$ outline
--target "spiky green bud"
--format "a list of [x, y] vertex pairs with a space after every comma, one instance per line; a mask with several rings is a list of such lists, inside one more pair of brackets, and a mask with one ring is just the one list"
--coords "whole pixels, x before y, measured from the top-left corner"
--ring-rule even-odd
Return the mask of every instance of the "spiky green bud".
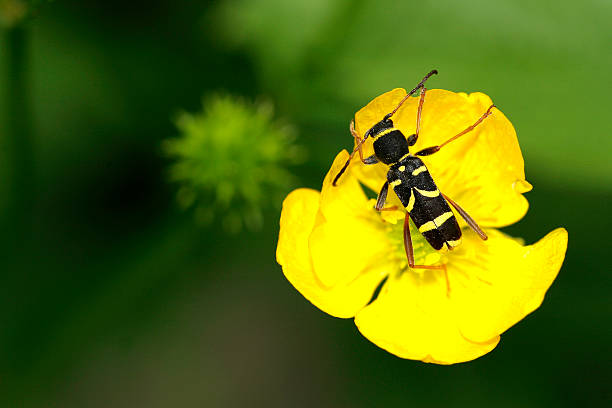
[[216, 217], [220, 217], [225, 228], [232, 232], [239, 231], [243, 225], [253, 229], [259, 228], [263, 222], [262, 209], [276, 203], [294, 181], [293, 175], [285, 168], [289, 165], [298, 163], [303, 155], [302, 149], [294, 144], [294, 130], [290, 127], [273, 120], [273, 106], [269, 103], [248, 104], [241, 99], [218, 95], [204, 99], [202, 113], [181, 113], [175, 121], [181, 136], [166, 141], [164, 146], [167, 153], [174, 161], [170, 169], [171, 178], [180, 184], [177, 199], [184, 208], [195, 206], [198, 222], [209, 223]]

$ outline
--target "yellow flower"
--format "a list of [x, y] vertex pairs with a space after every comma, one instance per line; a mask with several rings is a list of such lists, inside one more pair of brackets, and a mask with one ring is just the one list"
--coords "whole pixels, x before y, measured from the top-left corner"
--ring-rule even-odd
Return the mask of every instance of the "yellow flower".
[[[353, 317], [360, 332], [373, 343], [400, 357], [441, 364], [450, 364], [472, 360], [489, 352], [498, 344], [501, 334], [538, 307], [561, 267], [567, 246], [567, 232], [562, 228], [556, 229], [534, 244], [526, 246], [494, 228], [509, 225], [521, 219], [529, 206], [522, 193], [531, 190], [531, 185], [525, 181], [523, 160], [514, 129], [506, 117], [495, 108], [492, 114], [472, 132], [448, 145], [435, 154], [423, 158], [440, 190], [464, 208], [486, 232], [490, 239], [483, 241], [458, 217], [463, 233], [462, 244], [452, 251], [440, 252], [430, 247], [415, 227], [411, 228], [416, 265], [446, 265], [448, 281], [444, 271], [408, 268], [403, 245], [402, 211], [376, 212], [374, 206], [375, 200], [367, 197], [362, 185], [377, 193], [385, 181], [388, 167], [383, 164], [364, 166], [357, 157], [334, 188], [331, 182], [349, 156], [346, 150], [338, 154], [323, 183], [321, 192], [309, 189], [296, 189], [285, 199], [281, 216], [277, 258], [287, 279], [313, 304], [328, 314], [343, 318]], [[423, 110], [420, 136], [412, 152], [441, 143], [473, 123], [491, 104], [490, 98], [482, 93], [466, 94], [432, 89], [427, 94]], [[393, 109], [406, 93], [404, 89], [395, 89], [376, 98], [356, 114], [356, 130], [361, 135]], [[393, 118], [394, 123], [406, 136], [415, 133], [418, 98], [409, 98]], [[402, 205], [391, 190], [387, 206]], [[372, 141], [364, 143], [366, 156], [373, 153]], [[383, 281], [379, 294], [372, 300], [376, 290]]]

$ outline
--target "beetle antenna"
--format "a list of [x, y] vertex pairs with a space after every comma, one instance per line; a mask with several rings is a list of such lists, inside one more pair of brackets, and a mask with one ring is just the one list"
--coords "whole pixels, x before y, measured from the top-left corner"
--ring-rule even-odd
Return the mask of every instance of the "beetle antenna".
[[367, 138], [369, 135], [369, 131], [368, 131], [365, 136], [365, 137], [361, 139], [350, 155], [348, 159], [342, 168], [337, 174], [334, 179], [332, 183], [333, 186], [336, 186], [339, 179], [346, 170], [348, 167], [354, 155], [360, 148], [363, 143]]
[[425, 82], [432, 76], [439, 73], [439, 72], [435, 69], [431, 71], [421, 80], [419, 84], [408, 93], [405, 96], [399, 103], [393, 111], [385, 116], [385, 119], [388, 119], [396, 113], [396, 112], [407, 99], [411, 96], [418, 90], [423, 87]]

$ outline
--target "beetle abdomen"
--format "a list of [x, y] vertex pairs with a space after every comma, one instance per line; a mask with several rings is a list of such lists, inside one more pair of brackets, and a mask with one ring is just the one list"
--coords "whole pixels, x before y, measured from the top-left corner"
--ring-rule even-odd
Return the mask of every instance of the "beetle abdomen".
[[387, 177], [390, 184], [419, 230], [433, 248], [437, 250], [441, 249], [445, 243], [450, 247], [457, 246], [462, 235], [457, 221], [448, 204], [440, 192], [424, 164], [418, 157], [408, 156], [390, 167]]
[[457, 246], [462, 235], [457, 221], [449, 206], [442, 196], [432, 197], [421, 196], [419, 190], [415, 189], [415, 205], [410, 212], [410, 216], [421, 233], [433, 248], [437, 250], [441, 249], [446, 242], [451, 247]]

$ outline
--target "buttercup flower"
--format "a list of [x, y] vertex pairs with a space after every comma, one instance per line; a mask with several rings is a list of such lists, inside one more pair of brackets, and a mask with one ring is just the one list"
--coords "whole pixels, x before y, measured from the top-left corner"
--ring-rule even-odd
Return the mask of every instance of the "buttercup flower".
[[[441, 364], [450, 364], [472, 360], [489, 352], [498, 344], [501, 334], [539, 306], [561, 267], [567, 246], [567, 232], [562, 228], [556, 229], [534, 244], [525, 246], [522, 242], [495, 229], [517, 222], [527, 212], [528, 204], [522, 194], [532, 188], [525, 180], [523, 160], [513, 126], [499, 110], [495, 109], [474, 131], [447, 145], [437, 153], [423, 158], [440, 191], [463, 207], [486, 232], [488, 240], [482, 241], [455, 212], [463, 233], [462, 243], [452, 251], [435, 251], [412, 224], [411, 231], [415, 263], [423, 265], [446, 265], [446, 270], [413, 269], [408, 266], [403, 244], [403, 222], [405, 211], [396, 195], [390, 189], [386, 207], [398, 206], [399, 210], [378, 212], [374, 209], [375, 198], [367, 198], [378, 192], [385, 181], [388, 167], [383, 164], [365, 166], [356, 157], [335, 187], [331, 182], [349, 156], [345, 150], [338, 154], [324, 180], [321, 192], [309, 189], [296, 189], [285, 199], [281, 216], [277, 258], [287, 279], [313, 304], [328, 314], [343, 318], [354, 318], [359, 331], [373, 343], [400, 357]], [[420, 137], [411, 152], [440, 144], [475, 122], [492, 103], [489, 97], [481, 93], [466, 94], [440, 90], [427, 91], [422, 113]], [[397, 88], [376, 98], [355, 115], [356, 132], [361, 135], [395, 108], [407, 91]], [[393, 117], [394, 126], [407, 135], [415, 133], [418, 98], [412, 97], [407, 100]], [[373, 154], [372, 140], [364, 142], [364, 157]], [[380, 284], [379, 296], [372, 299]]]

